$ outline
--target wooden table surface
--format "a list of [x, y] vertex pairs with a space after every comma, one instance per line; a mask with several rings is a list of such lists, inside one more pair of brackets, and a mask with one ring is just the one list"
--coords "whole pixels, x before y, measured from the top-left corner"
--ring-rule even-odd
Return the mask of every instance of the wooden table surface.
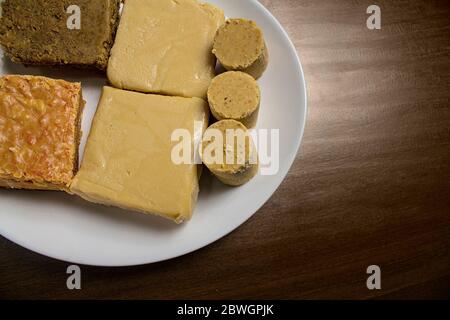
[[[0, 238], [0, 298], [152, 298], [156, 299], [251, 298], [450, 298], [450, 0], [376, 1], [382, 11], [382, 30], [369, 30], [366, 26], [366, 8], [375, 2], [362, 0], [262, 0], [263, 4], [278, 18], [292, 38], [300, 55], [308, 84], [309, 112], [305, 136], [295, 163], [285, 181], [271, 199], [253, 218], [227, 237], [199, 251], [177, 259], [152, 265], [112, 269], [82, 266], [82, 290], [69, 291], [66, 287], [66, 263], [53, 260], [28, 251], [4, 239]], [[382, 289], [369, 291], [366, 286], [366, 268], [370, 265], [380, 265]]]

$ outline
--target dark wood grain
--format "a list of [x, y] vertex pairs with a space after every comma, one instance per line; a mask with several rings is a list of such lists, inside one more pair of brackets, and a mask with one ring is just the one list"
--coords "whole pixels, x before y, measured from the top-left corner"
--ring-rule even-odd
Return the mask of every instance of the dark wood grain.
[[[248, 298], [450, 298], [450, 1], [376, 1], [382, 7], [382, 30], [371, 31], [366, 28], [366, 9], [372, 1], [292, 0], [264, 0], [263, 2], [287, 29], [300, 54], [308, 83], [309, 113], [305, 137], [298, 157], [287, 178], [267, 204], [249, 221], [230, 235], [210, 246], [197, 252], [174, 260], [147, 266], [115, 269], [83, 267], [83, 290], [70, 292], [65, 285], [67, 264], [49, 259], [23, 249], [4, 239], [0, 239], [0, 298], [13, 298]], [[373, 264], [380, 265], [382, 272], [382, 290], [370, 291], [366, 288], [366, 267]]]

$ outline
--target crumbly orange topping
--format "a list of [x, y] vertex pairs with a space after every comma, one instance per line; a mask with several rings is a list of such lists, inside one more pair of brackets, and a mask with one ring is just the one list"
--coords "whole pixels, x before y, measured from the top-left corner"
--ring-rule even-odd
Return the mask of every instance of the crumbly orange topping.
[[81, 88], [80, 84], [40, 77], [26, 76], [5, 76], [0, 78], [0, 176], [7, 177], [14, 180], [19, 180], [42, 182], [48, 182], [56, 184], [68, 185], [73, 177], [77, 162], [79, 110], [81, 106]]

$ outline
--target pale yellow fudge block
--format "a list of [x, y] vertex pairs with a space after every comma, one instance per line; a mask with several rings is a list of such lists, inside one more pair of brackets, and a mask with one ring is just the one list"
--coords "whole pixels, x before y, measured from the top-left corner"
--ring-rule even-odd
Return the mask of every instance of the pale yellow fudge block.
[[176, 164], [172, 159], [173, 148], [179, 143], [171, 138], [175, 129], [186, 129], [194, 139], [190, 140], [192, 151], [196, 148], [208, 123], [209, 113], [207, 104], [204, 100], [197, 98], [170, 97], [126, 91], [104, 86], [103, 91], [88, 139], [80, 170], [71, 184], [71, 192], [80, 196], [89, 201], [136, 211], [156, 214], [173, 220], [178, 223], [190, 219], [195, 206], [199, 189], [199, 166], [195, 164], [194, 159], [188, 164]]
[[112, 85], [118, 88], [150, 93], [157, 93], [176, 96], [205, 98], [207, 89], [215, 73], [215, 58], [212, 52], [213, 41], [217, 30], [225, 22], [223, 11], [209, 4], [202, 4], [195, 0], [160, 0], [156, 1], [142, 0], [127, 0], [124, 5], [123, 11], [115, 42], [112, 49], [107, 71], [108, 78]]

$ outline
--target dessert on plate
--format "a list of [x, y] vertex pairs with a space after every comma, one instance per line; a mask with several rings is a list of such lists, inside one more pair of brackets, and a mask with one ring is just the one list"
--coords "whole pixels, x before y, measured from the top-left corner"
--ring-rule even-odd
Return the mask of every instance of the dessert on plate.
[[[199, 165], [195, 164], [194, 152], [208, 123], [209, 112], [207, 104], [204, 100], [197, 98], [171, 97], [126, 91], [105, 86], [91, 129], [80, 169], [71, 185], [71, 191], [89, 201], [136, 211], [156, 214], [180, 222], [190, 219], [195, 206], [199, 189]], [[192, 162], [178, 164], [172, 157], [173, 150], [178, 143], [171, 138], [175, 130], [183, 130], [193, 137], [190, 141]], [[195, 120], [200, 124], [195, 127]]]
[[222, 183], [232, 186], [240, 186], [248, 182], [257, 174], [259, 167], [259, 161], [256, 147], [250, 134], [245, 126], [240, 122], [230, 119], [217, 121], [207, 129], [202, 139], [201, 154], [203, 162], [206, 166]]
[[82, 98], [81, 87], [79, 83], [71, 83], [61, 80], [55, 80], [43, 77], [27, 76], [12, 76], [0, 77], [0, 186], [10, 188], [52, 190], [67, 190], [70, 183], [78, 168], [78, 149], [81, 132], [80, 128], [81, 116], [84, 103]]
[[253, 128], [257, 122], [261, 98], [261, 94], [259, 86], [256, 80], [251, 76], [246, 73], [235, 71], [228, 71], [214, 78], [207, 92], [208, 100], [213, 115], [217, 120], [232, 119], [240, 122], [248, 128]]
[[206, 98], [206, 92], [211, 80], [215, 75], [216, 60], [211, 51], [216, 30], [224, 23], [224, 15], [223, 11], [209, 4], [204, 4], [194, 0], [161, 0], [157, 1], [139, 0], [127, 0], [124, 5], [116, 39], [112, 49], [107, 72], [108, 78], [112, 85], [117, 88], [149, 93], [154, 93], [175, 96]]
[[[268, 52], [261, 29], [252, 20], [232, 19], [225, 22], [224, 12], [215, 6], [195, 0], [126, 0], [120, 17], [121, 0], [3, 0], [0, 22], [0, 42], [5, 52], [13, 61], [27, 65], [43, 65], [93, 67], [106, 71], [110, 86], [104, 87], [90, 131], [81, 166], [78, 171], [78, 150], [81, 134], [80, 125], [83, 106], [81, 84], [37, 76], [8, 75], [0, 78], [0, 187], [47, 190], [61, 190], [80, 196], [88, 201], [161, 216], [179, 223], [190, 219], [196, 206], [202, 161], [219, 180], [228, 185], [239, 186], [251, 180], [258, 172], [258, 154], [248, 130], [256, 125], [260, 106], [261, 92], [256, 80], [268, 65]], [[216, 76], [216, 56], [229, 72]], [[215, 163], [206, 151], [214, 147], [212, 154], [225, 156], [224, 162]], [[70, 27], [69, 21], [79, 8], [79, 27]], [[189, 142], [173, 140], [177, 132], [189, 135]], [[210, 110], [218, 121], [208, 128]], [[181, 158], [191, 160], [179, 162], [174, 156], [180, 155], [178, 146], [183, 146]], [[211, 133], [218, 133], [224, 138], [218, 144]], [[227, 139], [230, 130], [238, 135]], [[201, 143], [205, 147], [198, 153]]]
[[[110, 50], [114, 40], [115, 33], [119, 19], [120, 0], [5, 0], [1, 2], [2, 12], [0, 23], [0, 43], [8, 56], [15, 62], [27, 65], [69, 65], [94, 68], [105, 70], [107, 66]], [[79, 10], [80, 29], [68, 28], [68, 21], [71, 17], [71, 6], [77, 6]]]
[[243, 19], [228, 19], [225, 24], [220, 27], [214, 39], [213, 52], [224, 68], [231, 71], [241, 71], [249, 74], [256, 79], [262, 76], [268, 65], [269, 61], [269, 55], [262, 30], [257, 25], [254, 21]]

